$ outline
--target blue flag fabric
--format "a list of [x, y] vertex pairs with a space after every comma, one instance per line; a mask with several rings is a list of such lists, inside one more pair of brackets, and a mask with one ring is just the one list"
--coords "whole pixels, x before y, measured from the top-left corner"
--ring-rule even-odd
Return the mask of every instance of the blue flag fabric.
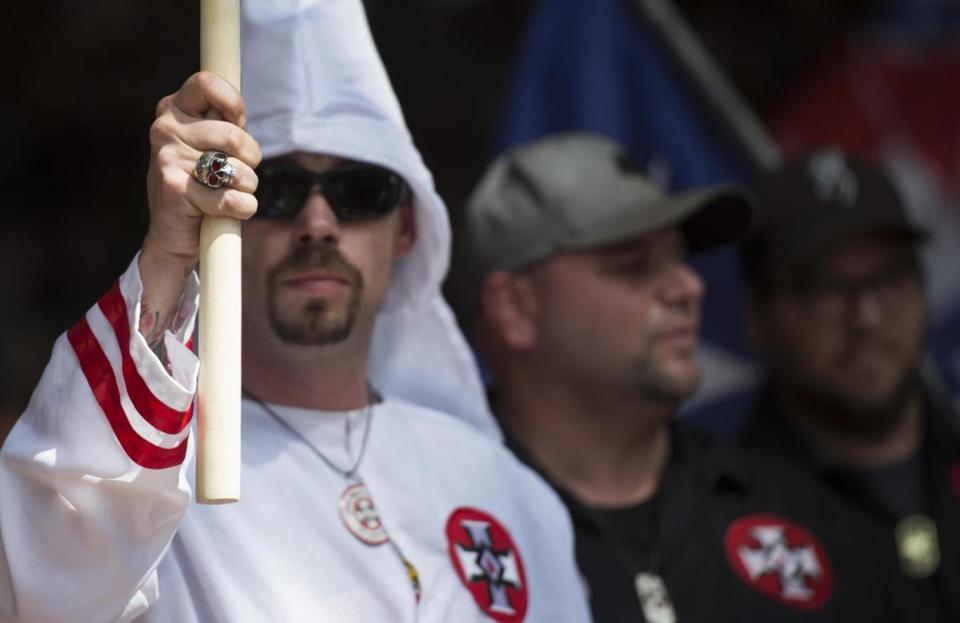
[[[751, 171], [697, 98], [685, 76], [667, 55], [656, 35], [643, 21], [630, 0], [541, 0], [533, 13], [520, 55], [497, 143], [497, 153], [513, 145], [561, 131], [591, 131], [613, 138], [626, 147], [632, 158], [654, 178], [673, 191], [732, 181], [748, 181]], [[736, 428], [741, 413], [725, 404], [721, 410], [706, 408], [721, 398], [741, 401], [745, 382], [751, 378], [749, 360], [742, 331], [739, 274], [734, 250], [727, 248], [694, 257], [694, 264], [708, 285], [703, 318], [705, 343], [713, 355], [704, 370], [705, 388], [692, 415], [718, 431]]]
[[606, 135], [622, 143], [638, 163], [668, 168], [672, 188], [688, 188], [744, 178], [748, 171], [722, 140], [646, 27], [628, 0], [543, 0], [533, 12], [528, 34], [521, 54], [497, 147], [499, 151], [514, 144], [563, 130], [586, 130]]

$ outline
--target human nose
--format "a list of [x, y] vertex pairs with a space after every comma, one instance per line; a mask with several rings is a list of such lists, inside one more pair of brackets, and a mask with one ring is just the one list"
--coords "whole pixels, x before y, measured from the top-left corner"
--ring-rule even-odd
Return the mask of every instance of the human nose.
[[858, 289], [848, 293], [848, 304], [852, 311], [852, 317], [855, 323], [861, 326], [868, 327], [874, 327], [882, 324], [884, 313], [884, 303], [881, 299], [882, 295], [876, 288], [867, 288]]
[[702, 278], [685, 262], [677, 262], [671, 268], [664, 285], [664, 296], [668, 304], [685, 307], [690, 307], [698, 305], [703, 296], [705, 288]]
[[320, 241], [332, 244], [338, 243], [340, 239], [340, 229], [338, 220], [332, 207], [316, 185], [308, 196], [303, 207], [295, 217], [293, 231], [294, 242], [301, 244], [307, 244]]

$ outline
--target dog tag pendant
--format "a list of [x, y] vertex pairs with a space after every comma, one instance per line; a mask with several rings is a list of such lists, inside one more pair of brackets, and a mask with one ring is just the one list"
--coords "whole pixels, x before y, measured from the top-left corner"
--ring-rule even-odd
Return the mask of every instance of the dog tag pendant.
[[635, 578], [635, 587], [642, 610], [647, 623], [677, 623], [677, 617], [665, 584], [660, 576], [650, 572], [640, 572]]

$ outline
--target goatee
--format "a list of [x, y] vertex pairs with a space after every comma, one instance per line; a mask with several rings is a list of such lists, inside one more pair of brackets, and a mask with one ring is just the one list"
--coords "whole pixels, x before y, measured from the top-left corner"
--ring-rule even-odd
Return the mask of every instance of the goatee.
[[[297, 247], [267, 275], [267, 291], [268, 316], [272, 327], [277, 336], [286, 343], [300, 345], [327, 345], [341, 342], [350, 335], [355, 321], [364, 287], [363, 274], [345, 258], [336, 247], [321, 242]], [[350, 291], [346, 299], [316, 297], [296, 306], [284, 306], [280, 290], [284, 276], [309, 270], [320, 270], [348, 284]]]

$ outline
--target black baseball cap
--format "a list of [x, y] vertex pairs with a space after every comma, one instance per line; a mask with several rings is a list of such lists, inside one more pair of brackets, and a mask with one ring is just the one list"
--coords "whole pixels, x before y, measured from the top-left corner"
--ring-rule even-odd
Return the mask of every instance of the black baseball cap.
[[742, 263], [745, 274], [753, 283], [764, 283], [794, 274], [837, 244], [850, 236], [878, 232], [888, 232], [901, 235], [910, 243], [924, 241], [926, 233], [911, 223], [900, 195], [891, 180], [879, 166], [865, 159], [852, 156], [834, 147], [793, 157], [776, 170], [761, 177], [754, 186], [760, 206], [757, 222], [742, 248]]
[[754, 219], [754, 201], [745, 189], [732, 184], [685, 192], [667, 194], [630, 161], [622, 147], [613, 141], [594, 134], [568, 133], [550, 136], [509, 150], [491, 164], [467, 202], [454, 237], [457, 276], [453, 299], [462, 316], [474, 312], [485, 275], [496, 270], [520, 270], [559, 251], [599, 247], [624, 242], [654, 231], [675, 226], [681, 229], [692, 252], [736, 240], [746, 233]]

